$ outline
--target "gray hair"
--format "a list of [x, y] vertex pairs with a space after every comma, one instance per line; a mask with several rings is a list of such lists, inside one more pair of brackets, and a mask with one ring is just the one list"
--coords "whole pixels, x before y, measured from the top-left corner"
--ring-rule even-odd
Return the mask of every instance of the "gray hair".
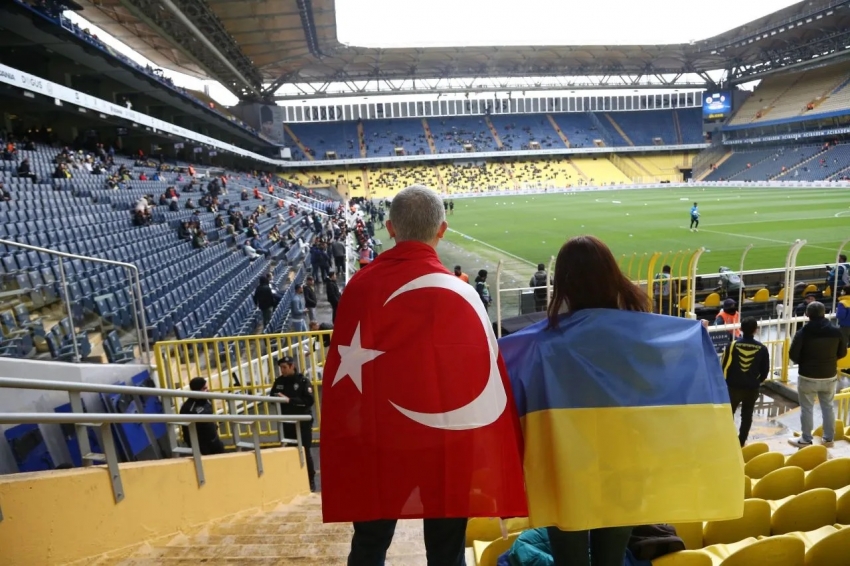
[[392, 200], [389, 214], [389, 218], [395, 231], [395, 241], [407, 241], [430, 242], [436, 238], [441, 225], [445, 220], [445, 211], [442, 200], [437, 193], [422, 185], [412, 185], [400, 191]]
[[815, 319], [824, 318], [825, 314], [825, 308], [822, 302], [814, 301], [807, 305], [805, 313], [807, 317], [811, 319]]

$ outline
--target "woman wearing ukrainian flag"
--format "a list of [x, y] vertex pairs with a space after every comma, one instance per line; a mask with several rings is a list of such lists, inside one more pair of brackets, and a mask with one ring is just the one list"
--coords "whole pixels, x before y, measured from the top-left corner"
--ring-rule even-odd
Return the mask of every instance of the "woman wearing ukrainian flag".
[[646, 293], [622, 274], [608, 246], [593, 236], [579, 236], [563, 244], [555, 264], [553, 297], [548, 309], [548, 319], [500, 340], [500, 349], [506, 363], [523, 428], [525, 477], [531, 527], [547, 527], [556, 566], [621, 566], [633, 525], [734, 519], [743, 515], [744, 485], [743, 461], [733, 420], [729, 418], [729, 399], [721, 368], [708, 333], [698, 321], [652, 314]]

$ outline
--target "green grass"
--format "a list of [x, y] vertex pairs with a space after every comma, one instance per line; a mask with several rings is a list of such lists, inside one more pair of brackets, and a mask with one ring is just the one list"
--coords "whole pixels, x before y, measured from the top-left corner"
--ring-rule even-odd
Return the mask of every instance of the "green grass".
[[[470, 198], [455, 200], [455, 213], [448, 218], [451, 230], [447, 239], [471, 250], [482, 248], [458, 233], [464, 234], [534, 263], [548, 260], [569, 237], [584, 234], [595, 235], [607, 243], [616, 255], [675, 251], [703, 247], [707, 250], [700, 260], [700, 273], [715, 272], [721, 264], [737, 270], [744, 250], [749, 243], [754, 246], [747, 256], [745, 269], [783, 268], [788, 250], [797, 238], [808, 242], [799, 255], [797, 265], [819, 265], [832, 263], [841, 241], [850, 236], [850, 189], [700, 188], [600, 191], [581, 193]], [[688, 231], [690, 206], [698, 201], [701, 215], [699, 233]]]

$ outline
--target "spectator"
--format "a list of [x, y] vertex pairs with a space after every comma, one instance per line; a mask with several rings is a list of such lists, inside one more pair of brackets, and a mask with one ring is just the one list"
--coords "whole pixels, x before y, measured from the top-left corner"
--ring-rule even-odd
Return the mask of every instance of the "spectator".
[[720, 290], [724, 293], [727, 298], [738, 298], [740, 291], [743, 285], [741, 277], [736, 273], [732, 271], [727, 267], [720, 267], [719, 271], [720, 273]]
[[847, 344], [839, 329], [831, 325], [825, 317], [825, 308], [823, 304], [815, 300], [806, 307], [806, 315], [810, 320], [794, 335], [789, 352], [790, 359], [799, 365], [798, 378], [798, 389], [801, 411], [801, 424], [802, 434], [800, 439], [788, 439], [793, 446], [802, 447], [813, 445], [813, 409], [815, 398], [819, 401], [823, 417], [823, 446], [832, 447], [835, 431], [834, 398], [837, 380], [837, 361], [847, 356]]
[[175, 197], [172, 197], [170, 202], [168, 206], [170, 212], [178, 212], [179, 208], [178, 197], [174, 196]]
[[262, 257], [257, 251], [250, 243], [253, 240], [249, 240], [243, 247], [243, 251], [246, 256], [252, 261], [258, 258]]
[[18, 177], [23, 178], [27, 178], [31, 179], [33, 183], [37, 183], [37, 177], [32, 173], [29, 158], [24, 158], [17, 168]]
[[[218, 423], [207, 422], [196, 424], [199, 449], [202, 455], [224, 454], [224, 446], [219, 437]], [[211, 401], [206, 399], [193, 399], [189, 398], [181, 407], [180, 414], [187, 415], [215, 415]], [[201, 377], [196, 377], [189, 382], [190, 390], [198, 392], [208, 392], [208, 387], [206, 379]], [[191, 447], [191, 439], [189, 426], [182, 426], [184, 442]]]
[[845, 344], [850, 345], [850, 286], [846, 286], [842, 288], [840, 296], [838, 298], [836, 310], [836, 319], [839, 324], [839, 329], [844, 338]]
[[[313, 332], [333, 330], [334, 326], [332, 323], [312, 321], [309, 326], [310, 331]], [[322, 345], [326, 348], [330, 346], [331, 336], [326, 334], [322, 336]], [[316, 344], [318, 344], [318, 339], [316, 339]]]
[[671, 266], [664, 265], [661, 273], [657, 274], [653, 286], [653, 292], [655, 303], [655, 307], [654, 312], [661, 314], [669, 315], [671, 311], [671, 299], [670, 295], [671, 287]]
[[182, 240], [187, 240], [187, 241], [192, 239], [192, 233], [188, 222], [184, 221], [179, 225], [178, 230], [178, 238]]
[[486, 309], [488, 310], [492, 300], [490, 295], [489, 288], [486, 282], [488, 273], [486, 270], [479, 270], [478, 275], [475, 280], [475, 289], [482, 301]]
[[[735, 299], [727, 298], [723, 302], [721, 311], [718, 314], [714, 322], [715, 326], [738, 324], [740, 321], [740, 315]], [[735, 328], [735, 329], [728, 331], [731, 338], [736, 339], [741, 336], [740, 328]]]
[[329, 271], [330, 261], [327, 253], [321, 244], [315, 243], [310, 250], [310, 259], [312, 267], [312, 274], [321, 281], [326, 280]]
[[225, 226], [225, 222], [223, 217], [220, 213], [215, 217], [214, 224], [216, 228], [222, 228]]
[[746, 317], [741, 324], [742, 337], [726, 347], [721, 364], [723, 368], [730, 399], [733, 416], [739, 404], [741, 405], [741, 423], [739, 433], [739, 440], [741, 447], [745, 445], [752, 423], [753, 412], [758, 399], [760, 385], [770, 376], [770, 366], [768, 349], [754, 337], [758, 328], [756, 319], [752, 317]]
[[827, 286], [835, 291], [836, 281], [839, 288], [841, 287], [850, 285], [850, 264], [847, 263], [847, 255], [841, 254], [837, 265], [832, 267], [827, 266], [829, 270], [826, 282]]
[[316, 315], [315, 310], [317, 306], [317, 299], [314, 287], [314, 278], [311, 276], [307, 276], [304, 287], [304, 294], [305, 306], [307, 310], [308, 318], [311, 323], [316, 320]]
[[331, 271], [326, 282], [326, 297], [332, 309], [332, 322], [335, 322], [337, 309], [341, 296], [336, 277], [336, 272]]
[[[436, 293], [449, 294], [454, 277], [441, 266], [435, 248], [447, 227], [439, 195], [420, 185], [401, 190], [393, 200], [387, 228], [396, 245], [348, 282], [323, 375], [336, 384], [323, 390], [321, 454], [324, 520], [331, 522], [355, 522], [348, 563], [352, 565], [383, 564], [398, 518], [424, 518], [425, 545], [430, 565], [458, 566], [464, 563], [467, 517], [494, 516], [525, 516], [518, 419], [504, 408], [513, 406], [503, 375], [494, 369], [499, 408], [484, 411], [488, 416], [460, 409], [446, 413], [412, 413], [401, 407], [385, 410], [390, 389], [377, 396], [378, 388], [388, 387], [425, 407], [443, 407], [457, 387], [458, 372], [451, 369], [454, 362], [439, 362], [443, 351], [476, 352], [484, 364], [497, 364], [492, 327], [481, 323], [484, 313], [469, 288], [450, 291], [471, 305], [438, 315], [424, 292], [403, 287], [423, 274], [431, 274], [436, 283], [423, 283], [423, 287], [437, 287]], [[406, 299], [404, 308], [392, 302], [399, 289], [420, 295]], [[425, 427], [414, 421], [427, 414]], [[383, 478], [364, 482], [364, 478]]]
[[299, 284], [295, 286], [290, 305], [290, 331], [295, 332], [306, 332], [308, 328], [305, 319], [307, 313], [306, 309], [303, 286]]
[[536, 312], [542, 312], [546, 310], [547, 306], [547, 290], [551, 280], [547, 275], [544, 264], [540, 262], [537, 266], [537, 270], [533, 275], [529, 282], [529, 286], [535, 289], [533, 292]]
[[5, 190], [4, 186], [2, 182], [0, 182], [0, 201], [2, 201], [7, 202], [12, 200], [11, 194]]
[[796, 317], [800, 317], [805, 316], [808, 305], [817, 300], [817, 295], [813, 293], [810, 293], [805, 296], [803, 301], [796, 306], [794, 314]]
[[258, 285], [253, 296], [253, 302], [261, 312], [264, 330], [269, 325], [274, 310], [278, 302], [274, 293], [270, 285], [270, 281], [267, 275], [260, 276]]
[[332, 242], [330, 251], [332, 252], [336, 273], [342, 273], [345, 271], [345, 265], [346, 247], [344, 243], [341, 239], [336, 239]]
[[455, 265], [454, 268], [454, 275], [459, 278], [463, 282], [468, 284], [469, 283], [469, 279], [468, 275], [464, 273], [461, 266], [459, 265]]
[[188, 209], [194, 209], [197, 207], [196, 206], [191, 198], [189, 199], [188, 199], [185, 205], [185, 208]]
[[195, 249], [202, 249], [207, 247], [208, 243], [205, 233], [201, 229], [196, 230], [192, 240], [192, 247]]
[[[311, 419], [297, 423], [300, 430], [301, 441], [304, 448], [310, 491], [316, 491], [315, 478], [315, 469], [312, 454], [313, 435], [312, 430], [312, 408], [314, 404], [314, 396], [312, 382], [295, 368], [295, 360], [289, 356], [282, 356], [277, 361], [280, 376], [275, 380], [271, 390], [271, 396], [282, 398], [285, 402], [279, 405], [280, 413], [284, 415], [309, 415]], [[297, 438], [295, 423], [283, 423], [283, 433], [285, 438], [293, 440]]]

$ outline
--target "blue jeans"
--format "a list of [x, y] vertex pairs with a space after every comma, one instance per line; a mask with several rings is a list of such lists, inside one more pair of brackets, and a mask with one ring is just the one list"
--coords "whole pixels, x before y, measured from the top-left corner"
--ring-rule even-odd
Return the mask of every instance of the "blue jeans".
[[798, 376], [798, 389], [801, 413], [802, 442], [812, 443], [813, 419], [813, 408], [816, 397], [820, 405], [823, 418], [823, 441], [828, 442], [834, 440], [835, 428], [835, 421], [834, 400], [837, 378], [821, 379], [814, 379]]
[[289, 323], [290, 327], [290, 332], [307, 332], [308, 328], [304, 318], [292, 318]]

